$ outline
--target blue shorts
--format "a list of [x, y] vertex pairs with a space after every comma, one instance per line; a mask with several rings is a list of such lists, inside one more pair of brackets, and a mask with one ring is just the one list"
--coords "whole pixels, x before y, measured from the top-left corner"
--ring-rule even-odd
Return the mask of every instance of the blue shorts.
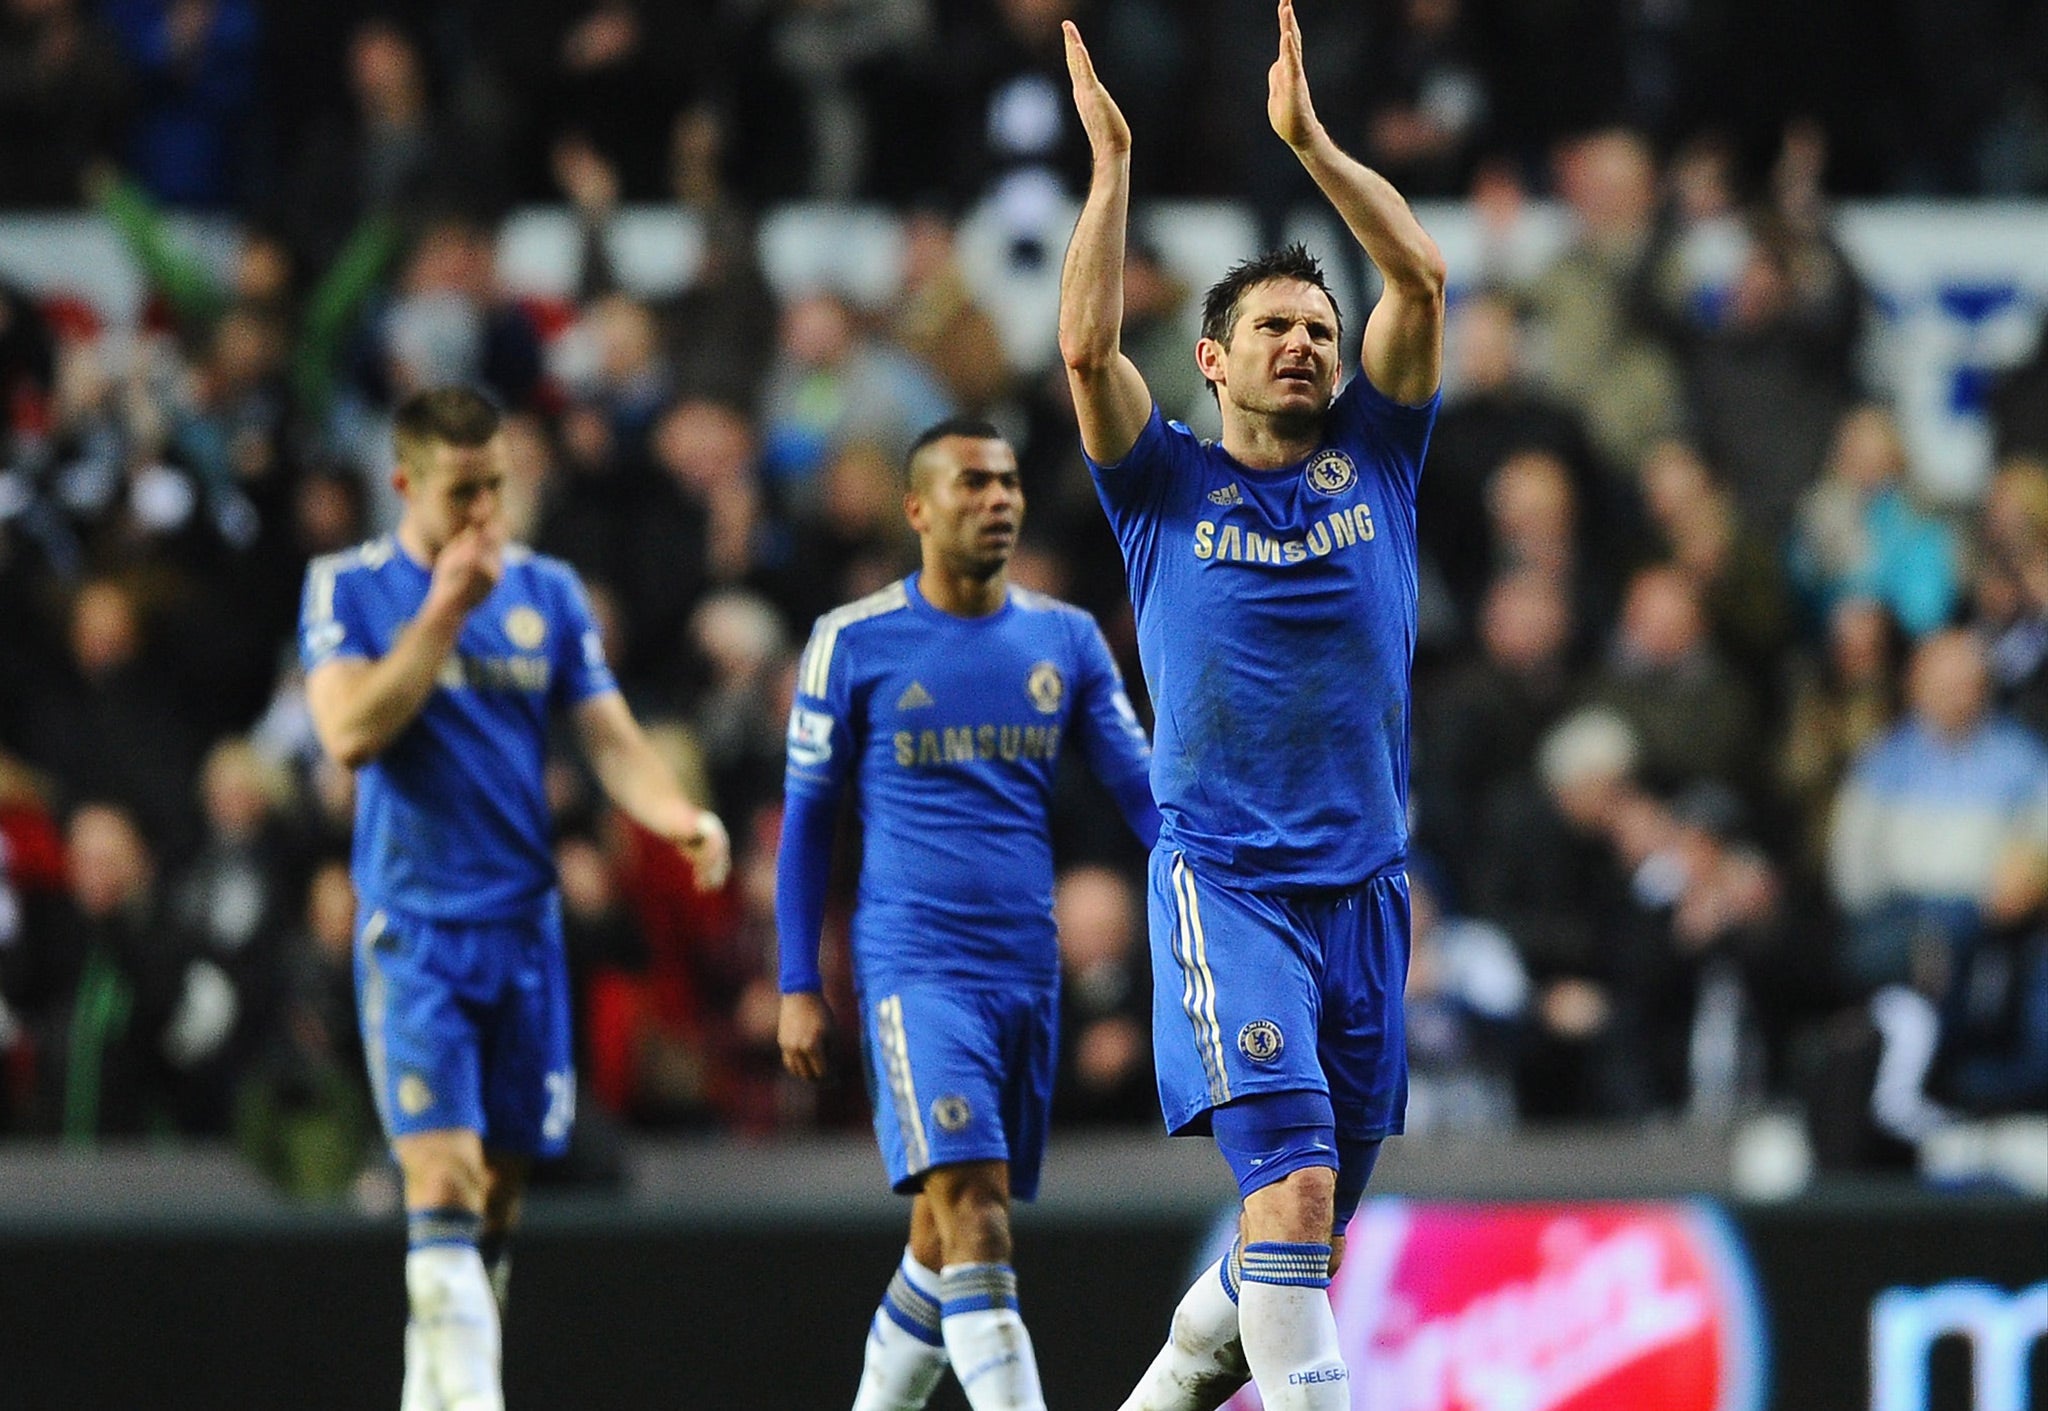
[[373, 1095], [388, 1139], [444, 1128], [476, 1131], [491, 1150], [531, 1156], [557, 1156], [567, 1145], [575, 1104], [569, 992], [558, 903], [551, 897], [534, 916], [517, 920], [474, 923], [421, 918], [366, 904], [354, 954], [359, 1011]]
[[1170, 1134], [1206, 1133], [1211, 1109], [1249, 1093], [1317, 1090], [1330, 1095], [1337, 1137], [1348, 1142], [1381, 1138], [1401, 1131], [1407, 1096], [1407, 1061], [1403, 1005], [1409, 946], [1409, 898], [1405, 874], [1382, 875], [1352, 889], [1286, 894], [1250, 891], [1198, 878], [1179, 853], [1156, 848], [1151, 858], [1148, 912], [1154, 977], [1154, 1054], [1163, 1116]]
[[963, 987], [956, 982], [904, 987], [862, 998], [862, 1023], [868, 1085], [878, 1143], [893, 1188], [900, 1193], [916, 1192], [932, 1167], [979, 1161], [1008, 1161], [1011, 1195], [1023, 1201], [1035, 1197], [1045, 1148], [1057, 1056], [1058, 994], [1053, 988], [988, 989]]

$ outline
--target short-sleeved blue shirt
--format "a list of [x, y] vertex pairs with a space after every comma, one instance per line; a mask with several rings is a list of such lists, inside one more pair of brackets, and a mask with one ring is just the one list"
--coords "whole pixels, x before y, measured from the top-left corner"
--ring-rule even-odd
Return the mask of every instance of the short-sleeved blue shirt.
[[1405, 863], [1410, 682], [1417, 618], [1416, 486], [1439, 398], [1416, 408], [1394, 403], [1359, 375], [1334, 399], [1321, 445], [1301, 462], [1278, 470], [1253, 470], [1155, 410], [1131, 451], [1117, 465], [1090, 467], [1125, 559], [1145, 674], [1155, 710], [1153, 788], [1162, 816], [1161, 848], [1183, 852], [1199, 872], [1250, 887], [1281, 892], [1352, 886]]
[[[549, 712], [616, 689], [580, 585], [569, 566], [514, 545], [505, 552], [503, 577], [463, 625], [456, 647], [421, 712], [391, 744], [359, 771], [353, 875], [359, 893], [373, 903], [423, 917], [483, 921], [528, 915], [556, 884], [543, 773]], [[432, 575], [388, 535], [350, 550], [317, 559], [308, 569], [301, 610], [300, 650], [307, 672], [340, 657], [380, 659], [419, 611]]]

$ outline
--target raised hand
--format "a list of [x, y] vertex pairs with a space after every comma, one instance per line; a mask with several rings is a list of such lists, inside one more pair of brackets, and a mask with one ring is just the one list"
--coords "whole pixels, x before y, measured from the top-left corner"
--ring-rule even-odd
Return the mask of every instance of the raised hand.
[[1293, 149], [1300, 149], [1312, 139], [1319, 127], [1310, 96], [1302, 53], [1302, 40], [1292, 0], [1278, 0], [1279, 55], [1269, 70], [1268, 117], [1274, 132]]
[[1065, 51], [1077, 110], [1089, 139], [1093, 156], [1098, 159], [1127, 155], [1131, 146], [1130, 128], [1120, 110], [1097, 75], [1076, 25], [1071, 21], [1063, 21]]

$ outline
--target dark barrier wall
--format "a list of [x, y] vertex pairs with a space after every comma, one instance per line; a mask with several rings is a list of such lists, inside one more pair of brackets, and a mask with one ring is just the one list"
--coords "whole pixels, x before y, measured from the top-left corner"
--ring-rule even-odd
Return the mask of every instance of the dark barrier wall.
[[[136, 1227], [116, 1236], [57, 1231], [0, 1233], [0, 1411], [94, 1408], [325, 1408], [388, 1411], [398, 1403], [402, 1244], [397, 1230], [317, 1221], [196, 1232]], [[830, 1411], [848, 1404], [874, 1299], [902, 1246], [887, 1227], [704, 1228], [540, 1212], [518, 1255], [508, 1342], [508, 1400], [519, 1411], [665, 1407], [733, 1411]], [[2035, 1202], [1918, 1199], [1820, 1201], [1735, 1209], [1732, 1220], [1754, 1265], [1765, 1310], [1773, 1411], [1869, 1411], [1872, 1301], [1884, 1290], [1973, 1278], [2012, 1291], [2048, 1277], [2048, 1209]], [[1114, 1407], [1156, 1346], [1203, 1231], [1195, 1218], [1132, 1225], [1026, 1216], [1020, 1225], [1020, 1275], [1051, 1406]], [[1954, 1337], [1934, 1344], [1929, 1383], [1905, 1403], [1913, 1411], [1970, 1411], [1969, 1347]], [[2048, 1405], [2048, 1353], [2032, 1347], [2033, 1407]], [[956, 1411], [964, 1404], [950, 1384], [932, 1404]]]
[[[391, 1411], [399, 1402], [403, 1243], [400, 1233], [272, 1230], [194, 1236], [165, 1232], [115, 1238], [21, 1237], [0, 1240], [0, 1409], [54, 1411], [58, 1408], [306, 1408], [310, 1411]], [[522, 1411], [645, 1408], [764, 1411], [843, 1407], [852, 1398], [867, 1321], [903, 1246], [899, 1234], [821, 1229], [722, 1233], [666, 1227], [551, 1229], [544, 1222], [518, 1248], [507, 1342], [507, 1402]], [[1136, 1232], [1071, 1228], [1029, 1231], [1017, 1263], [1051, 1405], [1115, 1406], [1148, 1359], [1179, 1291], [1196, 1232], [1153, 1226]], [[932, 1406], [965, 1406], [950, 1385]]]

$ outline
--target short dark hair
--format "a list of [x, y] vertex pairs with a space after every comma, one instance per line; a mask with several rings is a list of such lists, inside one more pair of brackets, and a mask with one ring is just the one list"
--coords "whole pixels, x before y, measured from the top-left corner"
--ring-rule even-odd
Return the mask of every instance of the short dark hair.
[[394, 444], [400, 460], [410, 466], [434, 443], [473, 449], [485, 445], [498, 433], [503, 416], [496, 402], [480, 390], [466, 385], [455, 384], [428, 388], [412, 394], [401, 403], [394, 414]]
[[1238, 263], [1205, 293], [1200, 337], [1227, 344], [1236, 323], [1242, 297], [1249, 289], [1272, 280], [1296, 280], [1313, 286], [1325, 293], [1337, 318], [1340, 341], [1342, 333], [1342, 314], [1318, 259], [1300, 241]]
[[991, 421], [971, 416], [952, 416], [927, 428], [914, 439], [905, 456], [903, 471], [906, 485], [915, 487], [917, 482], [916, 465], [923, 451], [940, 440], [956, 436], [976, 440], [1004, 440], [1003, 434]]

